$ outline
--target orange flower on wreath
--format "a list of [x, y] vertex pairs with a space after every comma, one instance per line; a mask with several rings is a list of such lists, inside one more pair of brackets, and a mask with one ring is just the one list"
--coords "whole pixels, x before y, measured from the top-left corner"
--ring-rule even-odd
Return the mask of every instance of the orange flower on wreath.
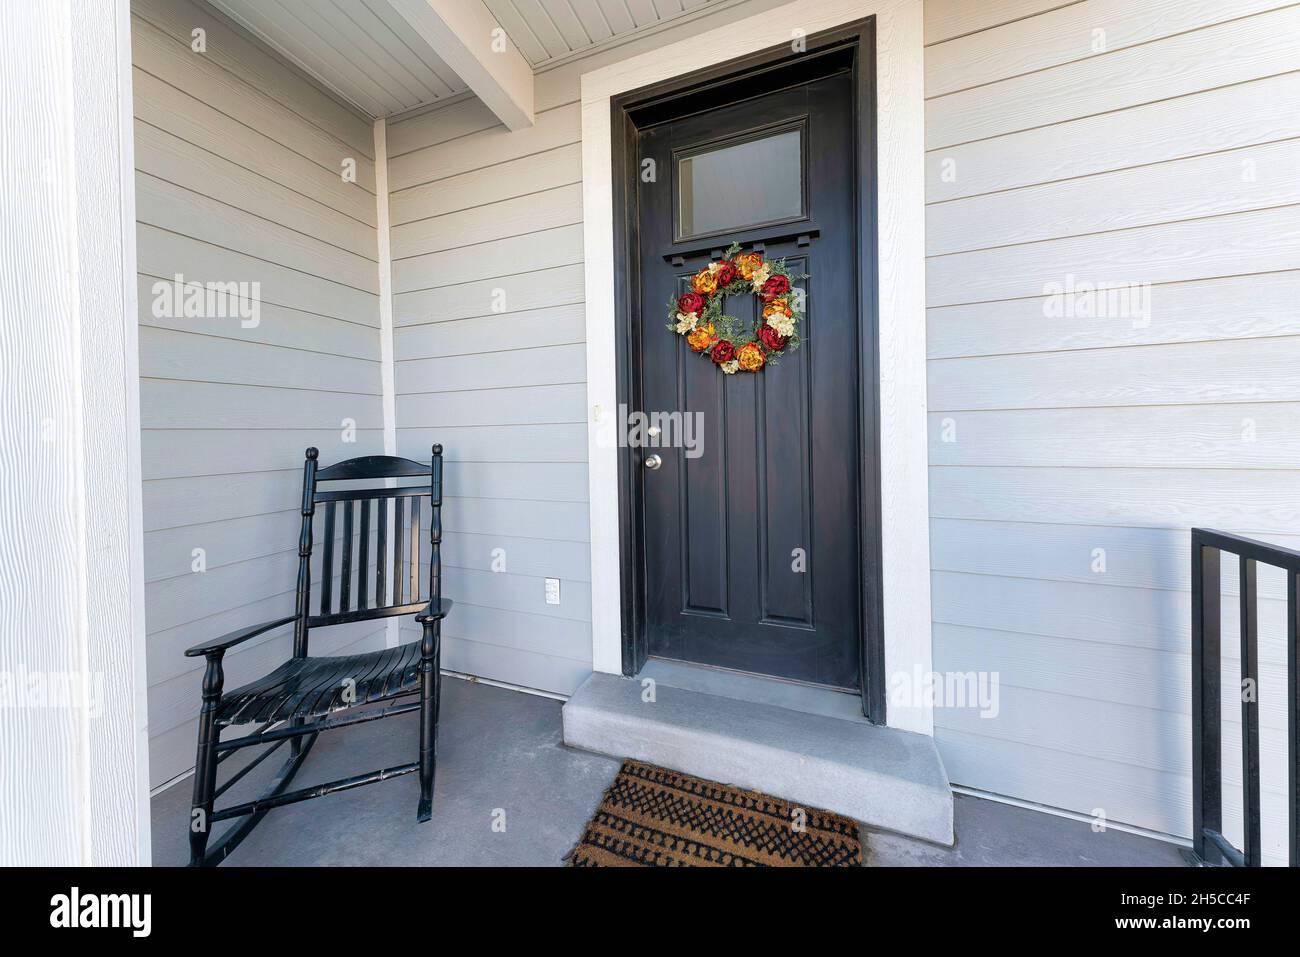
[[697, 293], [707, 296], [711, 295], [716, 291], [718, 283], [716, 272], [707, 268], [695, 274], [692, 279], [692, 289]]
[[739, 254], [734, 261], [739, 272], [742, 278], [747, 281], [751, 281], [753, 277], [754, 272], [762, 266], [762, 254], [755, 252]]
[[787, 299], [781, 298], [777, 298], [769, 301], [763, 308], [762, 313], [764, 317], [769, 319], [776, 314], [787, 317], [792, 317], [792, 312]]
[[717, 340], [715, 326], [711, 323], [703, 323], [698, 325], [686, 337], [689, 346], [696, 353], [702, 352], [710, 348]]
[[755, 343], [751, 342], [743, 346], [737, 351], [736, 358], [739, 363], [740, 370], [748, 372], [756, 372], [765, 364], [765, 357], [760, 347]]

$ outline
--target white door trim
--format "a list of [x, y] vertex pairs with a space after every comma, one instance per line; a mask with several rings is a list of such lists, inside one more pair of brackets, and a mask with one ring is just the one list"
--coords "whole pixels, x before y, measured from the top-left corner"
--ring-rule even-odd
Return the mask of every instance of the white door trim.
[[927, 473], [924, 281], [924, 68], [922, 0], [801, 0], [581, 75], [586, 335], [593, 656], [595, 671], [621, 673], [621, 639], [617, 451], [606, 439], [616, 408], [615, 292], [610, 99], [620, 94], [871, 16], [876, 18], [879, 273], [880, 455], [885, 669], [888, 725], [932, 735], [934, 718], [915, 677], [931, 672], [929, 525]]

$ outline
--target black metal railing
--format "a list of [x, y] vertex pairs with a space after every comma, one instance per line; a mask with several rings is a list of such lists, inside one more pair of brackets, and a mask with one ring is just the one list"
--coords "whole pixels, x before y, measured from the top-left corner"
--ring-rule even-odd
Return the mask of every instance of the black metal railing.
[[[1260, 797], [1257, 563], [1281, 568], [1286, 574], [1287, 614], [1287, 694], [1289, 865], [1300, 866], [1300, 663], [1298, 647], [1300, 552], [1208, 529], [1192, 529], [1192, 701], [1193, 747], [1193, 851], [1200, 864], [1256, 867], [1261, 865], [1261, 802]], [[1239, 557], [1239, 574], [1243, 804], [1243, 847], [1239, 850], [1223, 835], [1221, 757], [1221, 556], [1224, 551]]]

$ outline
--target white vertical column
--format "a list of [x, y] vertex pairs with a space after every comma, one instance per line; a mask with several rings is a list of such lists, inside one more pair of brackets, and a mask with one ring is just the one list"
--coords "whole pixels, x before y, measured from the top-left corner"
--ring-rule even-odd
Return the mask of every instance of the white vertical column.
[[0, 59], [0, 107], [7, 125], [0, 137], [0, 167], [7, 176], [0, 237], [0, 505], [0, 741], [0, 864], [149, 864], [148, 774], [139, 422], [129, 8], [125, 0], [50, 0], [40, 4], [0, 4], [0, 34], [6, 38], [6, 55]]
[[[382, 117], [374, 122], [374, 141], [378, 244], [378, 266], [380, 318], [381, 375], [384, 451], [386, 455], [397, 455], [394, 373], [394, 348], [389, 198], [386, 140], [386, 121]], [[398, 617], [388, 619], [386, 627], [386, 645], [396, 647], [400, 642], [400, 623]], [[391, 515], [388, 520], [387, 540], [392, 541], [396, 530]]]

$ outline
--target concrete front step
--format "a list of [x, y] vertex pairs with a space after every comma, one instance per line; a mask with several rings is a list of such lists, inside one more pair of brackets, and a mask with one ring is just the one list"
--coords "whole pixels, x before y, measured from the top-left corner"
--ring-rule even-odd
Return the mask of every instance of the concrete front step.
[[[746, 682], [718, 682], [689, 667], [674, 666], [655, 679], [653, 702], [644, 702], [642, 681], [595, 672], [562, 707], [564, 743], [572, 747], [643, 761], [843, 814], [874, 827], [946, 845], [953, 844], [953, 800], [947, 776], [932, 737], [873, 725], [847, 713], [839, 703], [809, 706], [807, 697], [768, 696], [763, 689], [783, 683], [745, 677]], [[812, 696], [837, 693], [811, 690]], [[710, 687], [723, 693], [699, 690]]]

